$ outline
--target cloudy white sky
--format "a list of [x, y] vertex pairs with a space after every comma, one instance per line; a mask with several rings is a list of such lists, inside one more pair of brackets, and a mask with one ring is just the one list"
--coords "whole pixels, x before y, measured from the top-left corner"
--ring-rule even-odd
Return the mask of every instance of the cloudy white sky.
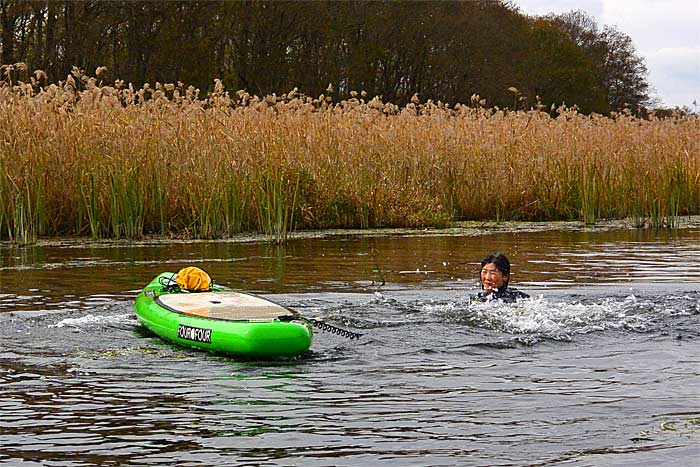
[[595, 18], [600, 28], [606, 25], [615, 27], [629, 36], [632, 40], [639, 55], [643, 57], [649, 71], [648, 81], [655, 91], [654, 95], [666, 106], [687, 106], [694, 110], [699, 109], [692, 104], [695, 99], [700, 105], [700, 0], [512, 0], [514, 4], [524, 13], [530, 15], [545, 15], [552, 12], [561, 13], [573, 10], [582, 10]]

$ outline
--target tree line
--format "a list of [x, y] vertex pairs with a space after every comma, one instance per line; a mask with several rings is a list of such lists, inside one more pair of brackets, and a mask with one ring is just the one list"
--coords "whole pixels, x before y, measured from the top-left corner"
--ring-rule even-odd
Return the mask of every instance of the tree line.
[[262, 95], [286, 93], [294, 88], [312, 97], [331, 92], [334, 98], [347, 99], [353, 91], [363, 91], [402, 106], [414, 96], [450, 104], [474, 101], [503, 108], [561, 105], [575, 105], [583, 112], [606, 113], [628, 109], [636, 113], [652, 103], [645, 65], [628, 36], [612, 27], [599, 27], [591, 17], [580, 11], [557, 16], [531, 17], [524, 15], [512, 3], [502, 0], [444, 1], [267, 1], [251, 0], [229, 1], [0, 0], [0, 60], [1, 64], [26, 63], [30, 70], [43, 70], [49, 82], [65, 79], [74, 65], [90, 72], [100, 66], [108, 69], [101, 77], [135, 84], [184, 82], [207, 92], [217, 77], [227, 88]]

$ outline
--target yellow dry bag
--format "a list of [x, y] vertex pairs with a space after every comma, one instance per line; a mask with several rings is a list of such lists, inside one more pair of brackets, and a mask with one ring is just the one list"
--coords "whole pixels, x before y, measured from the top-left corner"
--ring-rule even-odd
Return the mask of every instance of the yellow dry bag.
[[211, 284], [212, 282], [210, 276], [204, 271], [197, 267], [187, 267], [180, 270], [177, 275], [176, 281], [180, 289], [190, 291], [192, 292], [207, 291], [211, 290]]

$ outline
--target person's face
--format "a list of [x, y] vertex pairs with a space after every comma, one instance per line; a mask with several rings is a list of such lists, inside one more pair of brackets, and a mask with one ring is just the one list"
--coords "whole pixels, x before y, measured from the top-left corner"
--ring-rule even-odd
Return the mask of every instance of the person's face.
[[493, 262], [483, 266], [480, 275], [482, 286], [486, 293], [490, 293], [503, 287], [509, 276], [502, 273]]

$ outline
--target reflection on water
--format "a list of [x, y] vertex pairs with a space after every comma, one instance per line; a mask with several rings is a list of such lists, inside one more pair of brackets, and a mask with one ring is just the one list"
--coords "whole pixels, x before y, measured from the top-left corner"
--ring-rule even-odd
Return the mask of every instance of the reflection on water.
[[11, 309], [13, 300], [32, 302], [49, 300], [53, 303], [67, 303], [77, 296], [128, 296], [160, 272], [195, 265], [205, 268], [219, 283], [236, 288], [265, 293], [375, 290], [382, 282], [427, 287], [475, 287], [479, 260], [490, 251], [505, 251], [513, 265], [512, 281], [535, 287], [567, 287], [573, 284], [671, 284], [697, 284], [700, 280], [700, 229], [674, 231], [618, 230], [599, 232], [563, 231], [504, 233], [470, 236], [345, 237], [295, 240], [284, 246], [272, 246], [262, 243], [213, 242], [142, 245], [87, 245], [41, 246], [20, 249], [0, 247], [0, 309]]
[[[641, 231], [501, 233], [478, 236], [417, 236], [296, 240], [284, 248], [226, 242], [135, 246], [58, 246], [0, 250], [0, 392], [0, 465], [490, 465], [691, 465], [700, 455], [700, 231], [689, 229], [673, 233]], [[248, 363], [167, 344], [138, 325], [132, 312], [134, 293], [157, 273], [195, 264], [206, 269], [221, 283], [267, 294], [306, 315], [363, 332], [363, 339], [351, 341], [332, 334], [317, 333], [311, 351], [299, 359]], [[513, 281], [534, 298], [514, 304], [470, 303], [480, 258], [491, 250], [505, 251], [513, 261]]]

